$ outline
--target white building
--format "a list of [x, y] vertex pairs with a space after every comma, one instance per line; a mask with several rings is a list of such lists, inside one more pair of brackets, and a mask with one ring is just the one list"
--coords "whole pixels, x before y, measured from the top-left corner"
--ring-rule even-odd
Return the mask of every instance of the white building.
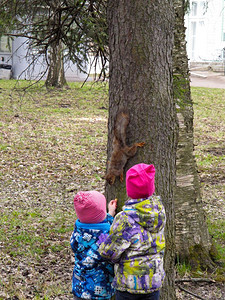
[[[26, 38], [19, 37], [14, 39], [11, 44], [9, 49], [7, 42], [7, 38], [3, 36], [0, 40], [0, 80], [7, 77], [8, 70], [3, 69], [7, 65], [12, 66], [11, 77], [15, 79], [27, 79], [27, 80], [40, 78], [43, 74], [43, 79], [46, 79], [47, 75], [45, 73], [46, 67], [45, 58], [41, 57], [34, 63], [36, 64], [31, 64], [32, 60], [33, 60], [32, 53], [27, 53], [28, 49], [27, 47]], [[70, 63], [65, 63], [65, 72], [66, 80], [71, 81], [84, 81], [88, 75], [80, 72], [74, 64]]]
[[200, 0], [190, 0], [190, 9], [185, 18], [186, 31], [187, 49], [188, 56], [191, 62], [222, 62], [224, 57], [223, 50], [225, 46], [225, 0], [210, 0], [206, 1]]

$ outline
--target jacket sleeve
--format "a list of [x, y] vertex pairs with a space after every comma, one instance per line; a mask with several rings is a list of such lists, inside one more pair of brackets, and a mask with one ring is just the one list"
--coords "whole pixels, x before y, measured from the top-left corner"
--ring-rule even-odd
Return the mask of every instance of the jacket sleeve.
[[77, 235], [76, 230], [76, 225], [75, 225], [73, 233], [71, 234], [70, 243], [72, 249], [74, 253], [75, 253], [78, 247], [78, 244], [76, 238], [76, 233]]
[[109, 235], [105, 240], [100, 246], [99, 248], [99, 252], [101, 256], [110, 261], [114, 263], [118, 262], [120, 259], [125, 250], [129, 248], [131, 244], [130, 239], [131, 241], [131, 227], [127, 221], [127, 217], [123, 212], [116, 215], [116, 216], [110, 229]]
[[114, 218], [115, 217], [113, 217], [108, 213], [107, 212], [106, 221], [111, 225], [112, 225]]

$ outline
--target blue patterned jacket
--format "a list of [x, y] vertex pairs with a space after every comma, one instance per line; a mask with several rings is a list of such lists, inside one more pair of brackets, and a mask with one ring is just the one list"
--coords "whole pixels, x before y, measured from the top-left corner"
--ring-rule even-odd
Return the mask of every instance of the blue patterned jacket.
[[95, 224], [88, 224], [82, 223], [78, 220], [76, 221], [74, 231], [71, 236], [70, 243], [75, 256], [75, 264], [73, 272], [72, 287], [72, 293], [76, 296], [83, 299], [110, 299], [114, 293], [114, 290], [111, 285], [114, 277], [113, 265], [100, 256], [98, 250], [102, 236], [108, 235], [110, 227], [113, 221], [113, 217], [108, 214], [106, 218], [103, 222]]

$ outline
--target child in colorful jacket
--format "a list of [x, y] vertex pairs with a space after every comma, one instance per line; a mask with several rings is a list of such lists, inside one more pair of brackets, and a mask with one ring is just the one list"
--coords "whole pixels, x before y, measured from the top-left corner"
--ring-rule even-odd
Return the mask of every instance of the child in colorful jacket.
[[165, 222], [166, 220], [164, 207], [159, 196], [153, 195], [155, 188], [154, 184], [155, 170], [154, 165], [138, 164], [128, 170], [126, 176], [126, 184], [127, 194], [131, 199], [125, 202], [122, 212], [118, 213], [115, 218], [111, 227], [109, 235], [100, 246], [99, 251], [102, 256], [115, 264], [115, 276], [113, 284], [116, 290], [116, 300], [131, 299], [144, 299], [159, 300], [159, 291], [162, 285], [165, 275], [163, 267], [163, 255], [165, 246], [164, 233]]
[[110, 299], [114, 293], [114, 290], [111, 284], [114, 276], [113, 265], [101, 257], [98, 251], [100, 242], [99, 238], [102, 234], [104, 235], [109, 233], [110, 226], [112, 223], [116, 208], [116, 200], [112, 200], [108, 205], [109, 214], [106, 211], [106, 200], [103, 194], [96, 191], [89, 191], [85, 192], [79, 192], [74, 199], [74, 205], [78, 220], [76, 221], [74, 231], [71, 236], [70, 243], [75, 256], [75, 264], [73, 272], [72, 288], [72, 292], [74, 296], [74, 299]]

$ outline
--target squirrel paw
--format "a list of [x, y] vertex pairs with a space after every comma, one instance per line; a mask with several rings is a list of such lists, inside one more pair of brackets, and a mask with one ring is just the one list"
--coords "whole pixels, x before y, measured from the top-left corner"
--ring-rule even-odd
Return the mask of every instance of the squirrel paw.
[[115, 181], [116, 176], [114, 175], [109, 175], [105, 177], [106, 181], [111, 185], [113, 185]]
[[143, 147], [145, 144], [145, 142], [143, 142], [135, 144], [139, 147]]
[[123, 180], [123, 171], [120, 175], [120, 181], [122, 184]]

